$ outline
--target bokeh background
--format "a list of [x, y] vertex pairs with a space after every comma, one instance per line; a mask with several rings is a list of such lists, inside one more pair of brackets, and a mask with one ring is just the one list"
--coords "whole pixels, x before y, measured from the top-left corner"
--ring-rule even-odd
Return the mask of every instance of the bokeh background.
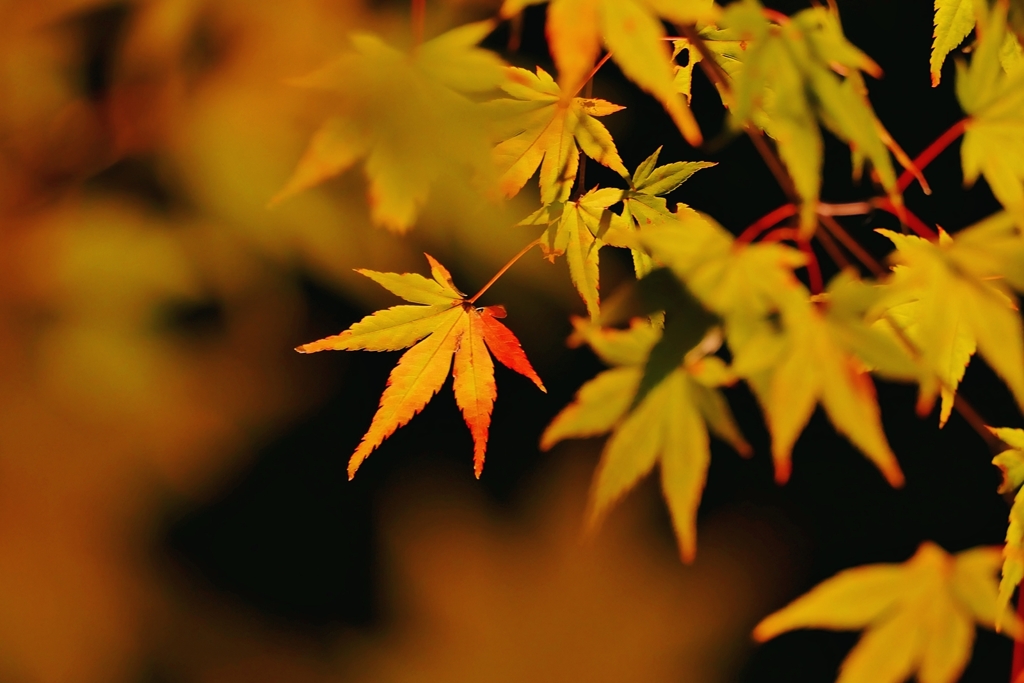
[[[458, 185], [436, 188], [415, 230], [403, 238], [371, 227], [358, 168], [268, 211], [330, 103], [285, 83], [344, 51], [350, 31], [374, 31], [401, 45], [410, 39], [407, 2], [364, 0], [0, 0], [0, 681], [46, 683], [421, 681], [831, 681], [855, 634], [795, 632], [755, 649], [748, 634], [756, 620], [823, 578], [856, 563], [905, 560], [927, 538], [953, 551], [1002, 540], [1008, 510], [984, 445], [956, 415], [943, 431], [913, 415], [913, 387], [880, 385], [884, 422], [909, 483], [896, 492], [817, 415], [796, 449], [794, 477], [783, 489], [772, 484], [767, 435], [750, 393], [739, 386], [728, 393], [757, 455], [748, 461], [716, 443], [701, 515], [698, 561], [682, 567], [656, 487], [645, 483], [615, 512], [597, 538], [581, 542], [579, 523], [601, 440], [570, 443], [542, 455], [536, 445], [544, 425], [601, 366], [587, 350], [565, 348], [569, 314], [583, 312], [563, 264], [524, 258], [488, 294], [485, 303], [501, 303], [551, 393], [542, 396], [524, 379], [498, 369], [499, 393], [484, 477], [472, 479], [470, 440], [448, 389], [379, 449], [349, 483], [345, 461], [369, 422], [396, 354], [345, 353], [298, 356], [292, 347], [338, 331], [394, 299], [351, 269], [423, 270], [425, 250], [449, 265], [462, 289], [476, 289], [534, 234], [512, 225], [533, 209], [530, 193], [507, 205], [491, 204]], [[687, 148], [656, 103], [638, 93], [609, 63], [595, 81], [594, 94], [628, 106], [606, 121], [629, 168], [663, 144], [662, 160], [715, 160], [671, 197], [710, 213], [735, 232], [785, 201], [748, 141], [718, 138], [723, 115], [712, 88], [697, 75], [693, 106], [712, 143], [704, 151]], [[915, 154], [959, 118], [949, 69], [941, 88], [929, 88], [930, 0], [838, 0], [847, 33], [886, 69], [870, 89], [879, 115], [908, 153]], [[930, 168], [933, 197], [911, 188], [906, 199], [920, 216], [955, 231], [996, 208], [985, 186], [964, 191], [954, 150]], [[962, 390], [993, 425], [1022, 426], [1008, 394], [975, 359]], [[541, 6], [525, 13], [520, 48], [510, 53], [508, 24], [485, 43], [515, 64], [548, 66]], [[492, 0], [428, 0], [428, 35], [497, 12]], [[1004, 680], [1009, 674], [1010, 642], [983, 633], [964, 681]], [[850, 202], [872, 196], [872, 187], [851, 184], [848, 152], [829, 140], [825, 199]], [[895, 224], [879, 215], [849, 220], [847, 227], [880, 255], [886, 245], [870, 228]], [[628, 261], [608, 250], [601, 261], [604, 293], [628, 280]], [[612, 185], [614, 177], [590, 166], [589, 181]], [[769, 3], [787, 13], [806, 6], [796, 1]]]

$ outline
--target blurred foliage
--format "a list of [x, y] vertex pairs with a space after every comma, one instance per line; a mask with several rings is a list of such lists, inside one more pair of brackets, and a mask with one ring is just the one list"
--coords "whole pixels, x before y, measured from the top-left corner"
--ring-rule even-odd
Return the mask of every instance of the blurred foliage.
[[[302, 277], [361, 305], [380, 305], [387, 297], [352, 272], [354, 266], [405, 272], [417, 266], [423, 248], [459, 263], [459, 272], [483, 279], [522, 243], [518, 233], [486, 229], [518, 219], [459, 187], [437, 188], [412, 240], [372, 229], [360, 173], [348, 173], [269, 211], [266, 203], [288, 178], [310, 133], [329, 111], [329, 101], [285, 84], [341, 52], [349, 30], [369, 30], [400, 41], [408, 31], [405, 5], [318, 0], [272, 4], [237, 0], [0, 0], [0, 679], [49, 683], [138, 681], [153, 666], [174, 680], [337, 680], [345, 668], [362, 680], [479, 680], [480, 672], [507, 665], [509, 680], [533, 676], [543, 661], [563, 661], [545, 675], [621, 681], [611, 662], [651, 673], [644, 680], [670, 680], [681, 653], [742, 637], [760, 603], [724, 585], [739, 561], [709, 546], [707, 562], [681, 578], [671, 547], [652, 549], [642, 536], [611, 533], [598, 548], [582, 549], [569, 540], [579, 509], [552, 503], [529, 533], [494, 527], [471, 504], [456, 515], [426, 503], [395, 505], [397, 516], [413, 515], [425, 535], [412, 536], [402, 523], [391, 533], [396, 630], [371, 641], [349, 635], [332, 640], [329, 657], [316, 642], [259, 625], [241, 608], [172, 581], [154, 549], [168, 511], [197, 503], [243, 466], [256, 449], [317, 403], [331, 384], [290, 350], [306, 335]], [[572, 303], [575, 296], [562, 277], [536, 259], [508, 276], [526, 291]], [[428, 31], [497, 12], [496, 0], [450, 0], [432, 4]], [[630, 642], [619, 642], [621, 623], [635, 625]], [[692, 595], [713, 593], [715, 602], [690, 604]], [[625, 576], [646, 576], [629, 593]], [[695, 655], [693, 673], [713, 664]]]

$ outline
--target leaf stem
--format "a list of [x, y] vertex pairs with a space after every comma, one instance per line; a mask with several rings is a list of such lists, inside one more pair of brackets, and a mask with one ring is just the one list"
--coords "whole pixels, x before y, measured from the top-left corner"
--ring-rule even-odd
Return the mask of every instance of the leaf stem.
[[426, 12], [426, 0], [411, 0], [411, 21], [413, 37], [413, 44], [414, 48], [422, 44], [424, 35]]
[[[578, 172], [576, 182], [576, 186], [572, 194], [572, 199], [577, 200], [582, 196], [585, 190], [587, 159], [587, 154], [581, 154], [580, 156]], [[592, 97], [593, 91], [593, 82], [592, 77], [587, 80], [584, 91], [584, 96], [588, 98]]]
[[594, 67], [587, 77], [577, 88], [571, 97], [577, 97], [582, 89], [592, 83], [592, 80], [603, 66], [612, 56], [612, 52], [608, 51]]
[[537, 238], [525, 246], [502, 267], [479, 291], [470, 298], [466, 300], [468, 303], [473, 304], [502, 276], [521, 258], [533, 248], [541, 243], [541, 238]]
[[903, 170], [897, 182], [897, 189], [901, 194], [910, 186], [915, 178], [914, 169], [922, 171], [943, 151], [953, 142], [963, 134], [970, 119], [964, 118], [956, 123], [941, 135], [913, 160], [913, 167]]

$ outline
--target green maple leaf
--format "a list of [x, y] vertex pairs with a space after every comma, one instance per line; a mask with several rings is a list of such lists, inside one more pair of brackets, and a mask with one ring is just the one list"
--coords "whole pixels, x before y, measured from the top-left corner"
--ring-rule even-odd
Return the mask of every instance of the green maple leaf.
[[368, 196], [374, 223], [402, 233], [412, 225], [433, 184], [456, 168], [485, 188], [494, 176], [489, 153], [488, 121], [484, 109], [466, 96], [496, 90], [504, 78], [504, 65], [495, 54], [474, 46], [494, 29], [494, 22], [481, 22], [460, 27], [422, 44], [411, 56], [395, 49], [373, 34], [356, 34], [351, 37], [353, 50], [316, 72], [294, 82], [298, 85], [333, 92], [338, 96], [339, 115], [330, 119], [317, 131], [293, 175], [271, 203], [278, 202], [343, 172], [362, 159], [369, 183]]
[[1001, 66], [1000, 56], [1006, 33], [1007, 4], [996, 3], [990, 15], [979, 21], [984, 28], [981, 39], [968, 68], [958, 63], [956, 90], [961, 105], [969, 117], [961, 150], [964, 179], [968, 186], [983, 174], [998, 201], [1024, 223], [1024, 68], [1006, 75]]
[[864, 634], [842, 664], [837, 683], [902, 683], [913, 676], [922, 683], [955, 683], [969, 660], [975, 635], [974, 623], [993, 629], [1001, 620], [1008, 634], [1021, 638], [1024, 628], [1018, 616], [998, 603], [995, 576], [999, 563], [999, 550], [986, 547], [974, 548], [951, 556], [934, 543], [924, 542], [910, 560], [901, 564], [875, 564], [848, 569], [825, 581], [784, 608], [764, 619], [754, 630], [755, 639], [762, 642], [794, 629], [864, 630]]
[[615, 366], [581, 386], [573, 402], [559, 413], [541, 436], [541, 448], [546, 450], [563, 439], [591, 437], [611, 432], [596, 473], [587, 518], [592, 529], [603, 517], [610, 507], [658, 464], [661, 471], [662, 489], [670, 512], [683, 560], [690, 563], [696, 554], [696, 516], [710, 458], [708, 430], [745, 455], [750, 449], [737, 428], [723, 395], [715, 388], [735, 380], [719, 357], [691, 354], [662, 380], [635, 407], [631, 406], [640, 386], [649, 355], [661, 336], [661, 331], [646, 321], [634, 320], [629, 330], [605, 329], [576, 318], [574, 322], [577, 331], [606, 363]]
[[498, 122], [500, 142], [493, 152], [501, 175], [499, 183], [502, 191], [507, 197], [515, 196], [540, 166], [539, 183], [542, 203], [563, 202], [568, 198], [578, 169], [580, 149], [591, 158], [625, 176], [628, 172], [623, 165], [610, 134], [597, 117], [620, 111], [623, 107], [599, 99], [574, 97], [566, 98], [559, 86], [543, 69], [537, 67], [536, 74], [511, 66], [502, 89], [516, 99], [502, 99], [488, 103], [487, 107]]

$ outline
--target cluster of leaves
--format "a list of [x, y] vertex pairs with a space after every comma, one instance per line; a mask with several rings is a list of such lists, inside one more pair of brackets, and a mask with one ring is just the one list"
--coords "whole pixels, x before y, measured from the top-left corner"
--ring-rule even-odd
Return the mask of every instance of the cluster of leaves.
[[[354, 52], [300, 83], [341, 92], [341, 111], [317, 135], [283, 194], [302, 190], [364, 158], [376, 222], [401, 231], [411, 226], [431, 187], [455, 167], [496, 195], [515, 197], [537, 173], [540, 207], [519, 224], [540, 232], [536, 242], [550, 261], [563, 254], [589, 317], [575, 319], [572, 341], [587, 344], [611, 368], [584, 385], [542, 435], [542, 449], [563, 440], [611, 433], [595, 476], [589, 518], [592, 525], [657, 464], [684, 561], [696, 554], [696, 517], [710, 458], [710, 434], [747, 456], [750, 451], [719, 388], [744, 380], [759, 400], [769, 429], [777, 482], [790, 478], [792, 449], [819, 403], [834, 426], [898, 488], [905, 479], [883, 430], [872, 377], [919, 385], [918, 412], [926, 416], [940, 397], [939, 425], [948, 420], [966, 366], [977, 350], [1024, 407], [1024, 337], [1016, 299], [1024, 287], [1024, 71], [1018, 67], [1021, 4], [938, 0], [931, 75], [937, 84], [943, 59], [977, 25], [977, 44], [969, 65], [958, 64], [956, 92], [966, 117], [953, 131], [964, 134], [962, 164], [966, 183], [983, 176], [1005, 210], [953, 235], [927, 226], [904, 210], [900, 193], [920, 172], [894, 142], [871, 108], [863, 75], [880, 76], [880, 67], [845, 38], [835, 10], [817, 7], [786, 17], [747, 0], [720, 7], [704, 0], [551, 0], [547, 15], [548, 38], [558, 75], [504, 66], [496, 55], [474, 46], [496, 26], [488, 21], [455, 29], [404, 54], [369, 36], [353, 37]], [[841, 681], [901, 681], [916, 670], [922, 682], [954, 681], [967, 661], [975, 621], [1021, 636], [1021, 626], [1006, 607], [1024, 572], [1024, 524], [1019, 502], [1012, 512], [999, 598], [994, 579], [999, 553], [980, 548], [952, 557], [928, 542], [906, 565], [864, 568], [843, 573], [764, 622], [756, 632], [764, 640], [793, 627], [870, 628], [843, 668]], [[359, 271], [416, 306], [397, 306], [366, 317], [341, 334], [300, 347], [299, 351], [410, 349], [398, 361], [369, 430], [349, 462], [351, 476], [370, 452], [432, 399], [453, 367], [455, 397], [473, 436], [475, 472], [481, 474], [495, 390], [491, 355], [544, 388], [496, 307], [478, 308], [456, 289], [447, 271], [429, 256], [432, 276]], [[765, 146], [792, 201], [766, 229], [792, 217], [794, 222], [756, 241], [757, 231], [736, 237], [709, 216], [664, 199], [694, 173], [714, 164], [687, 161], [658, 165], [660, 148], [630, 173], [601, 119], [622, 107], [578, 94], [597, 68], [602, 44], [627, 77], [659, 99], [686, 139], [696, 145], [702, 138], [688, 107], [695, 64], [718, 86], [732, 132], [745, 131]], [[810, 240], [835, 251], [826, 207], [820, 203], [824, 127], [849, 146], [856, 176], [868, 162], [884, 194], [872, 203], [905, 219], [918, 235], [881, 231], [895, 246], [884, 269], [844, 242], [874, 276], [849, 266], [824, 285]], [[611, 324], [623, 314], [600, 303], [599, 253], [605, 245], [631, 250], [637, 279], [627, 329]], [[623, 187], [589, 188], [580, 185], [581, 154], [619, 173]], [[1024, 480], [1024, 450], [997, 457], [1014, 489]], [[500, 16], [510, 17], [537, 0], [506, 0]], [[888, 640], [916, 628], [921, 634], [889, 650]], [[996, 436], [1020, 448], [1024, 435], [1002, 430]], [[680, 24], [681, 36], [668, 40], [662, 21]], [[690, 57], [685, 68], [673, 62], [685, 49]], [[398, 97], [413, 103], [392, 111]], [[908, 170], [898, 177], [893, 157]]]

